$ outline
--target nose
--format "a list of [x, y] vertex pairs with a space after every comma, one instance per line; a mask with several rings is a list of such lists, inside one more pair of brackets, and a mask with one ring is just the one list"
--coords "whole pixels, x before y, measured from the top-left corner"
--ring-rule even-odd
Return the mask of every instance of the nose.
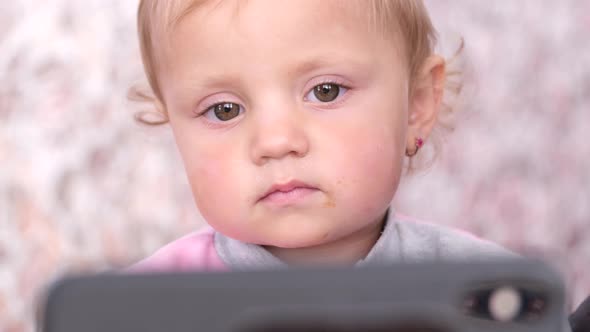
[[305, 127], [305, 122], [301, 114], [294, 109], [284, 109], [280, 111], [270, 113], [260, 112], [257, 117], [256, 125], [251, 146], [251, 158], [256, 165], [263, 165], [272, 160], [279, 160], [289, 156], [299, 158], [305, 157], [309, 150], [309, 142]]

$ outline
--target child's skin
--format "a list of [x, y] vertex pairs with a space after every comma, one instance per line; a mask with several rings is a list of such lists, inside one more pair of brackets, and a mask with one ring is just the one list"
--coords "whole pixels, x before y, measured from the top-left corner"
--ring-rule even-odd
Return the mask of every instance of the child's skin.
[[[162, 43], [157, 74], [164, 106], [188, 175], [196, 203], [205, 219], [217, 231], [241, 241], [263, 245], [274, 255], [291, 265], [312, 264], [352, 264], [365, 256], [379, 237], [385, 214], [398, 186], [406, 150], [414, 151], [416, 137], [427, 138], [436, 121], [445, 77], [444, 59], [434, 55], [428, 58], [415, 82], [410, 81], [403, 40], [396, 34], [370, 27], [368, 15], [357, 2], [304, 0], [293, 1], [259, 0], [206, 2], [183, 18], [167, 37], [167, 44]], [[290, 184], [281, 190], [265, 196], [276, 185]], [[212, 106], [221, 103], [216, 112]]]

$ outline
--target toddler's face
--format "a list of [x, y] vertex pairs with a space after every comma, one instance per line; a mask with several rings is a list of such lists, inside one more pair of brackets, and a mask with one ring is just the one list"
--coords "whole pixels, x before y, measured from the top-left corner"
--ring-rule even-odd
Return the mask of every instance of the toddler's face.
[[372, 226], [381, 220], [397, 188], [405, 149], [408, 100], [408, 79], [399, 43], [369, 31], [367, 17], [349, 2], [306, 0], [296, 1], [252, 0], [208, 3], [197, 9], [182, 20], [170, 36], [170, 52], [158, 74], [170, 121], [198, 207], [209, 224], [226, 235], [247, 242], [286, 248], [307, 247], [338, 240]]

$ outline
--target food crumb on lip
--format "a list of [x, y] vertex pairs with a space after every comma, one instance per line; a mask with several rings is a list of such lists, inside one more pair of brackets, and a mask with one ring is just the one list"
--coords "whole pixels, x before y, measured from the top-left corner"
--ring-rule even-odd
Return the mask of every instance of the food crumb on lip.
[[329, 208], [334, 208], [336, 205], [334, 201], [330, 198], [328, 197], [324, 203], [323, 206]]

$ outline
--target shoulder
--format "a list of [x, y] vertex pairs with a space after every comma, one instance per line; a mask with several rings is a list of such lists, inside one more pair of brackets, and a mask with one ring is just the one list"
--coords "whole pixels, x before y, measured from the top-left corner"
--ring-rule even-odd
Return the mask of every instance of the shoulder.
[[478, 260], [519, 258], [517, 254], [497, 244], [477, 237], [465, 231], [445, 226], [423, 221], [417, 220], [398, 214], [395, 221], [402, 243], [402, 248], [405, 256], [416, 258], [447, 259], [452, 260]]
[[214, 242], [214, 230], [208, 226], [198, 232], [191, 233], [168, 244], [158, 250], [152, 255], [137, 263], [129, 268], [129, 272], [153, 272], [176, 271], [201, 270], [225, 270], [224, 266], [215, 249]]

